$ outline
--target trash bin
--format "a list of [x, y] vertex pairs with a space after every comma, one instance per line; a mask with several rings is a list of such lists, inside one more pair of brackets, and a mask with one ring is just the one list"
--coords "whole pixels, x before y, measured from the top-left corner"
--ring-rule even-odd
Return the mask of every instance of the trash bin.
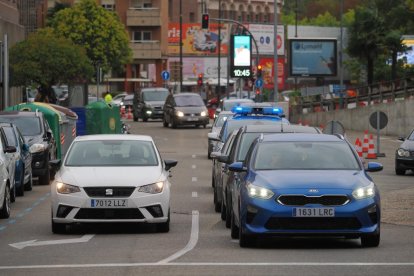
[[118, 106], [113, 106], [102, 101], [99, 101], [88, 104], [86, 107], [86, 134], [117, 134], [121, 133], [121, 124], [119, 108]]
[[86, 135], [86, 107], [71, 107], [70, 109], [77, 114], [78, 118], [77, 122], [76, 123], [76, 135], [79, 136]]

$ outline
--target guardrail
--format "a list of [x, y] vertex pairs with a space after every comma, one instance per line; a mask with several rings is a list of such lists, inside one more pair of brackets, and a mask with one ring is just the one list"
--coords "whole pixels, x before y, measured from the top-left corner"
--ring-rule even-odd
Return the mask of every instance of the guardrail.
[[353, 93], [347, 93], [343, 97], [328, 99], [324, 99], [320, 96], [304, 97], [298, 97], [295, 104], [292, 104], [292, 112], [299, 114], [306, 114], [314, 112], [328, 111], [342, 109], [351, 109], [381, 103], [391, 102], [399, 100], [403, 100], [408, 98], [414, 96], [414, 83], [410, 83], [406, 80], [396, 80], [398, 81], [380, 83], [370, 86], [348, 88], [347, 91], [351, 91]]

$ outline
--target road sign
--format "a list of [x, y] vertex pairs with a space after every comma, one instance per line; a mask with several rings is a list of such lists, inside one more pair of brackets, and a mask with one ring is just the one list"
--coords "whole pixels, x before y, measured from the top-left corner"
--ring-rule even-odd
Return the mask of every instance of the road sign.
[[163, 80], [169, 80], [170, 76], [170, 73], [169, 72], [164, 70], [165, 71], [162, 71], [161, 75]]
[[256, 79], [255, 84], [255, 85], [257, 88], [261, 88], [263, 85], [263, 80], [259, 78], [260, 79]]
[[380, 111], [376, 111], [371, 114], [369, 120], [370, 124], [373, 128], [378, 129], [376, 128], [382, 129], [386, 126], [387, 126], [388, 121], [388, 117], [387, 116], [384, 112]]

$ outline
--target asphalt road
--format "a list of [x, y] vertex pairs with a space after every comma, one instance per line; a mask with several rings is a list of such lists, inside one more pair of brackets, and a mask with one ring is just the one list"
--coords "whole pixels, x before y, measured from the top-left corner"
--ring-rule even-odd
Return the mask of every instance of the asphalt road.
[[[207, 137], [208, 129], [187, 127], [178, 129], [163, 128], [161, 121], [129, 122], [132, 133], [152, 135], [164, 159], [175, 159], [179, 161], [178, 166], [172, 169], [171, 229], [169, 233], [159, 234], [149, 225], [99, 225], [75, 227], [69, 235], [52, 235], [50, 221], [50, 186], [35, 186], [32, 192], [27, 192], [12, 205], [12, 218], [0, 221], [0, 275], [144, 275], [349, 275], [388, 275], [392, 274], [409, 275], [414, 268], [414, 223], [404, 215], [413, 211], [404, 209], [401, 198], [408, 195], [413, 183], [414, 174], [397, 177], [394, 172], [394, 152], [399, 143], [392, 137], [384, 137], [382, 146], [387, 157], [376, 160], [383, 163], [385, 167], [382, 172], [371, 174], [380, 188], [383, 201], [383, 220], [380, 246], [376, 248], [361, 248], [359, 240], [349, 240], [333, 238], [283, 238], [260, 241], [255, 248], [241, 249], [236, 240], [232, 240], [229, 231], [214, 211], [211, 181], [211, 161], [207, 159]], [[352, 142], [359, 133], [348, 133], [349, 138]]]

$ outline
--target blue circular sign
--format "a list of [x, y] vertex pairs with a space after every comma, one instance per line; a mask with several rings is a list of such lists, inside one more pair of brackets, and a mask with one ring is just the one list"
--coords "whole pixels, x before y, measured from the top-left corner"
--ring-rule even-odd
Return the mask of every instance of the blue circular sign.
[[260, 79], [256, 79], [255, 84], [256, 87], [261, 88], [263, 85], [263, 80], [259, 78]]
[[162, 71], [161, 75], [163, 80], [169, 80], [170, 76], [170, 73], [169, 72], [164, 70], [165, 71]]

